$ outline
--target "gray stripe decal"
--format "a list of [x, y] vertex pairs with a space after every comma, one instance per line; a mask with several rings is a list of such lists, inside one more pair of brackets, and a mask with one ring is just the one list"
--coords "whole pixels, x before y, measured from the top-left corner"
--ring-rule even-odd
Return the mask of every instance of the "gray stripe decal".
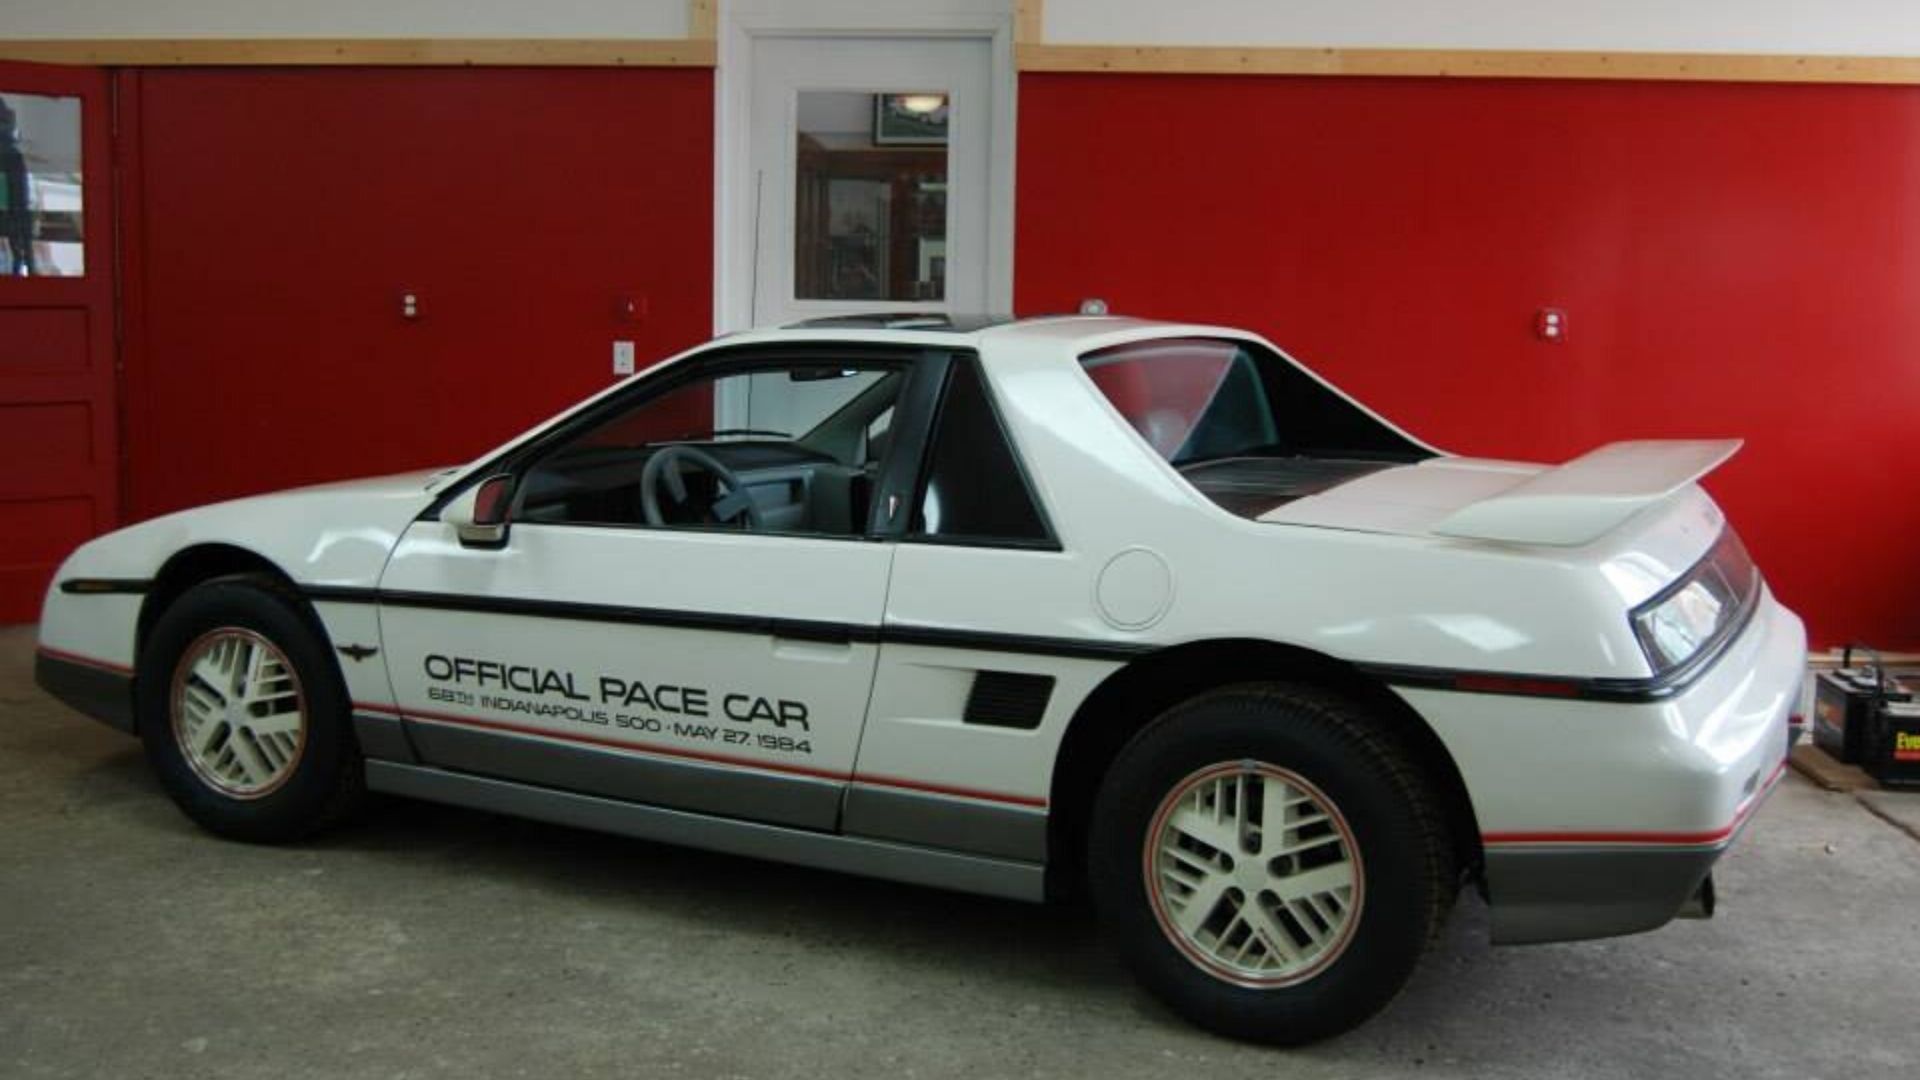
[[405, 726], [424, 762], [472, 773], [635, 802], [830, 831], [836, 827], [844, 783], [821, 778], [769, 774], [731, 766], [647, 756], [640, 747], [630, 753], [611, 748], [569, 745], [530, 735], [481, 730], [408, 715]]
[[931, 850], [920, 847], [705, 816], [683, 811], [636, 805], [605, 798], [561, 792], [511, 782], [383, 761], [368, 761], [367, 782], [372, 790], [657, 841], [922, 885], [1035, 902], [1044, 899], [1044, 869], [1038, 864]]
[[1047, 856], [1047, 812], [1042, 809], [994, 805], [929, 793], [903, 791], [862, 785], [856, 780], [846, 791], [841, 828], [848, 835], [906, 842], [922, 846], [1043, 863]]

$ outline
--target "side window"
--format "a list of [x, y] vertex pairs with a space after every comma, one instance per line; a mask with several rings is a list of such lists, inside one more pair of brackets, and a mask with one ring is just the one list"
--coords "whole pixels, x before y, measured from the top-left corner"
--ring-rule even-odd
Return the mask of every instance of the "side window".
[[927, 453], [927, 465], [909, 531], [914, 537], [965, 542], [1043, 544], [1052, 540], [1004, 428], [992, 404], [975, 361], [957, 362], [951, 373]]
[[864, 536], [873, 480], [879, 464], [866, 436], [870, 423], [891, 409], [903, 379], [899, 364], [812, 358], [746, 366], [733, 362], [628, 400], [547, 451], [524, 472], [517, 498], [516, 520], [533, 523], [720, 529], [827, 536]]

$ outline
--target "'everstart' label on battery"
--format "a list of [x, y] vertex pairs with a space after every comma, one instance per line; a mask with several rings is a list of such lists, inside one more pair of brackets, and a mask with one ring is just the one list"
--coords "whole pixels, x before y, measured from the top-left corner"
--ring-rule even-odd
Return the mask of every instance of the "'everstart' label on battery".
[[1920, 761], [1920, 733], [1896, 732], [1893, 753], [1894, 760], [1909, 761]]

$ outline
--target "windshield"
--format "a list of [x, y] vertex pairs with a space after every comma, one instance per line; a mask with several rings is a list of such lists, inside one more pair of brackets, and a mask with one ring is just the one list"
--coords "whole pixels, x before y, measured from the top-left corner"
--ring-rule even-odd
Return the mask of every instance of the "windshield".
[[1120, 413], [1162, 457], [1177, 466], [1236, 457], [1323, 457], [1407, 461], [1430, 457], [1430, 453], [1277, 354], [1250, 343], [1217, 339], [1177, 338], [1138, 342], [1090, 353], [1080, 360], [1089, 377]]

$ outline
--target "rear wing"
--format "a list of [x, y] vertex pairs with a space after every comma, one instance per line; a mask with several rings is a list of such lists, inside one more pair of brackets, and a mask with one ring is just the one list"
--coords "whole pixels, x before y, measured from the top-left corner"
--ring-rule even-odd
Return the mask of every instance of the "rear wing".
[[1532, 476], [1501, 493], [1466, 506], [1431, 526], [1432, 533], [1459, 538], [1554, 546], [1579, 546], [1601, 537], [1644, 508], [1664, 500], [1714, 470], [1740, 449], [1742, 440], [1649, 440], [1609, 443], [1561, 466]]

